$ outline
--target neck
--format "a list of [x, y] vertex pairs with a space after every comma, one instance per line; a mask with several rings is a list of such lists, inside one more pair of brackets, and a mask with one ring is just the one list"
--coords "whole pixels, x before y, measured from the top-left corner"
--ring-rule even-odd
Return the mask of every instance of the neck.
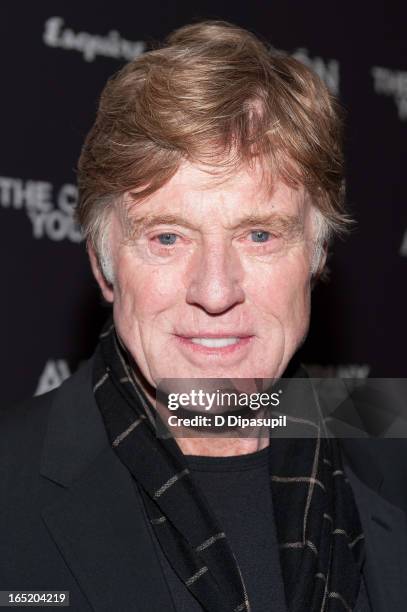
[[[266, 448], [269, 444], [269, 439], [268, 430], [263, 428], [257, 428], [251, 437], [243, 438], [230, 438], [219, 436], [212, 436], [204, 437], [198, 433], [196, 437], [182, 437], [182, 435], [176, 436], [175, 440], [184, 455], [223, 457], [249, 454]], [[152, 387], [144, 387], [143, 390], [153, 409], [157, 410], [157, 404], [155, 395], [152, 391]], [[141, 380], [138, 380], [139, 385]]]
[[210, 456], [217, 457], [221, 457], [243, 455], [255, 452], [264, 449], [269, 445], [269, 437], [260, 437], [248, 438], [240, 439], [236, 438], [230, 439], [210, 437], [205, 438], [201, 437], [197, 438], [176, 438], [177, 443], [184, 455]]

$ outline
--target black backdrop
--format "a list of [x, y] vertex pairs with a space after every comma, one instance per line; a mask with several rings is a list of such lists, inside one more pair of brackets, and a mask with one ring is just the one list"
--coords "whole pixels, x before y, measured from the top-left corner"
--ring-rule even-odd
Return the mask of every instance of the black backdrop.
[[406, 175], [407, 123], [407, 4], [310, 2], [287, 0], [248, 0], [120, 2], [25, 2], [3, 2], [0, 24], [1, 80], [0, 242], [3, 274], [2, 325], [2, 405], [48, 390], [59, 383], [92, 353], [100, 327], [109, 312], [102, 305], [88, 265], [84, 245], [71, 219], [76, 196], [75, 168], [81, 144], [94, 118], [98, 96], [107, 78], [127, 60], [180, 25], [202, 18], [225, 19], [258, 32], [277, 48], [289, 51], [314, 67], [340, 99], [347, 116], [346, 142], [348, 206], [359, 224], [349, 239], [335, 244], [330, 261], [331, 281], [314, 289], [311, 331], [301, 354], [314, 373], [347, 376], [405, 376], [407, 238]]

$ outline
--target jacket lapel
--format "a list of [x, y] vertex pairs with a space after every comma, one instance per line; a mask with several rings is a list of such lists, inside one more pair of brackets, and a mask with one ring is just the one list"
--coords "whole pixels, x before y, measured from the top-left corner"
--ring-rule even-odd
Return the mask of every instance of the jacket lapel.
[[380, 494], [383, 486], [383, 476], [377, 466], [377, 459], [372, 455], [375, 439], [363, 440], [348, 439], [340, 441], [344, 452], [344, 466], [356, 500], [365, 536], [366, 558], [363, 569], [366, 587], [373, 612], [404, 612], [406, 608], [407, 594], [406, 572], [407, 568], [407, 524], [405, 512], [388, 501]]
[[145, 602], [149, 601], [149, 610], [157, 611], [174, 609], [145, 516], [141, 498], [134, 482], [109, 445], [102, 421], [92, 396], [89, 372], [91, 367], [89, 362], [58, 391], [52, 408], [42, 460], [42, 476], [56, 483], [54, 501], [43, 509], [42, 516], [55, 543], [93, 609], [97, 612], [109, 612], [116, 609], [125, 611], [145, 610]]

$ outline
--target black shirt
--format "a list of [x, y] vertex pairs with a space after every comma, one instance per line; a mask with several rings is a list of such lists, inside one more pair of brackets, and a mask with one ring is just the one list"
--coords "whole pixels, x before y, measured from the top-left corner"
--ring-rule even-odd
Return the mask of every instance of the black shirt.
[[273, 511], [268, 461], [268, 448], [250, 454], [228, 457], [209, 457], [185, 456], [191, 473], [207, 499], [209, 505], [222, 526], [240, 568], [247, 590], [252, 612], [285, 612], [286, 608], [283, 584], [279, 560], [279, 553]]

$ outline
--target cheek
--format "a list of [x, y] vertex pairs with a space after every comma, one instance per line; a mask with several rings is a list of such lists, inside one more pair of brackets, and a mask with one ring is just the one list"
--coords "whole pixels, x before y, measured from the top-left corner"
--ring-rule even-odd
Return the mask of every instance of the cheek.
[[308, 319], [310, 306], [310, 278], [308, 261], [305, 257], [300, 258], [280, 260], [266, 266], [262, 265], [250, 271], [246, 277], [248, 281], [246, 294], [252, 303], [262, 310], [267, 318], [277, 319], [284, 324], [296, 323], [300, 324], [304, 318]]
[[118, 267], [119, 271], [117, 277], [115, 291], [115, 307], [119, 314], [131, 317], [138, 320], [147, 320], [155, 317], [162, 311], [170, 307], [176, 300], [180, 293], [179, 281], [177, 282], [177, 275], [166, 266], [157, 267], [144, 265], [134, 261], [130, 258], [124, 258]]

